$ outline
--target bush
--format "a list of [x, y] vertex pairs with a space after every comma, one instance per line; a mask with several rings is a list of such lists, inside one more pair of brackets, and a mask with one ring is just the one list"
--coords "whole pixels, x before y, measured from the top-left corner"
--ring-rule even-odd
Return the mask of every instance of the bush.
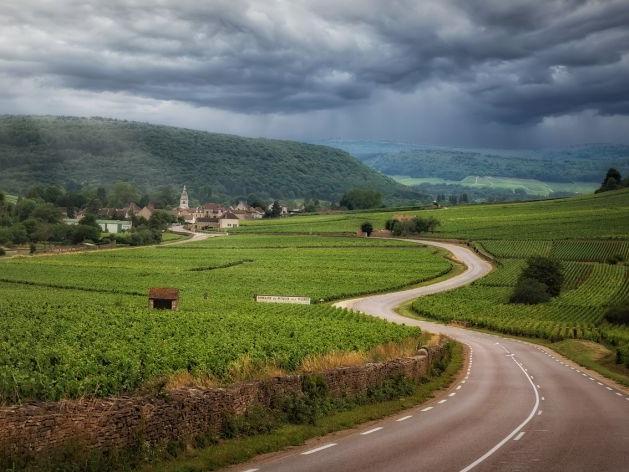
[[610, 307], [605, 314], [605, 319], [609, 322], [615, 324], [620, 324], [629, 325], [629, 300], [622, 303], [611, 307]]
[[361, 231], [367, 235], [368, 236], [370, 236], [373, 231], [373, 227], [372, 223], [368, 222], [364, 222], [361, 226]]
[[391, 231], [393, 231], [394, 228], [396, 224], [400, 222], [396, 219], [387, 219], [385, 223], [385, 229]]
[[6, 255], [6, 252], [4, 248], [0, 247], [0, 257]]
[[532, 305], [542, 303], [549, 301], [551, 297], [547, 290], [547, 286], [539, 281], [532, 278], [520, 278], [510, 298], [510, 303], [518, 303]]

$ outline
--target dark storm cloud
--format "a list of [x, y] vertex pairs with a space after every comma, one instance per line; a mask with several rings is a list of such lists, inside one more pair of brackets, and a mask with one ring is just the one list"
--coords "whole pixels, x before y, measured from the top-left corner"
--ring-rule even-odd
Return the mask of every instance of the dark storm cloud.
[[49, 2], [9, 1], [0, 12], [0, 73], [8, 77], [28, 77], [47, 87], [99, 92], [119, 92], [161, 100], [169, 100], [245, 113], [294, 113], [338, 108], [367, 101], [382, 90], [408, 93], [445, 83], [465, 94], [467, 111], [483, 120], [513, 123], [535, 122], [545, 117], [593, 110], [600, 114], [629, 114], [629, 4], [626, 0], [606, 1], [558, 0], [523, 1], [519, 0], [458, 0], [262, 1], [231, 0], [219, 1], [65, 1]]

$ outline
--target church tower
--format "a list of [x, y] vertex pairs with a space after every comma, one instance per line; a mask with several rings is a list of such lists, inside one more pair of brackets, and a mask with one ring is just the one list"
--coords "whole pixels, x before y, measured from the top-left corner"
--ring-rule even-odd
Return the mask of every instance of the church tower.
[[182, 209], [188, 209], [189, 207], [189, 202], [186, 187], [184, 184], [183, 190], [180, 197], [180, 201], [179, 208]]

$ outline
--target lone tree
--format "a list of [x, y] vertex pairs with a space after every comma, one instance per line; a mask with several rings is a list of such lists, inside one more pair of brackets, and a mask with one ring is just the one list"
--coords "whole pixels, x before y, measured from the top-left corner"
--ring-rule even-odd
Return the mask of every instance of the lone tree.
[[373, 231], [373, 227], [372, 223], [367, 221], [367, 222], [362, 223], [361, 227], [361, 231], [369, 237], [372, 233]]
[[533, 256], [527, 260], [527, 267], [521, 272], [520, 279], [529, 278], [537, 280], [545, 285], [550, 296], [555, 297], [560, 294], [564, 279], [561, 264], [558, 260], [551, 258], [540, 256]]
[[542, 283], [534, 279], [528, 278], [524, 278], [519, 280], [510, 298], [510, 303], [516, 303], [533, 305], [534, 304], [543, 303], [549, 301], [551, 297], [547, 290], [547, 287]]
[[563, 284], [564, 278], [561, 265], [557, 260], [541, 256], [534, 256], [528, 259], [527, 264], [520, 275], [518, 281], [510, 298], [510, 303], [517, 303], [534, 304], [546, 302], [551, 298], [559, 295]]
[[610, 168], [607, 173], [600, 188], [595, 192], [598, 193], [618, 189], [623, 187], [623, 183], [621, 175], [619, 171], [614, 168]]

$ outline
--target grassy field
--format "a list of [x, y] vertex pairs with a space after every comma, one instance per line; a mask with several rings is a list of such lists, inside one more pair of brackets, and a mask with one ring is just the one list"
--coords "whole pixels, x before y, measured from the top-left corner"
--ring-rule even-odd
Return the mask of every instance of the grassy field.
[[514, 191], [518, 189], [522, 189], [530, 195], [543, 196], [548, 196], [554, 192], [568, 192], [584, 194], [591, 193], [599, 187], [601, 183], [593, 182], [576, 182], [572, 183], [560, 182], [548, 182], [532, 179], [523, 179], [502, 177], [480, 176], [469, 176], [461, 180], [449, 180], [438, 178], [416, 178], [405, 176], [391, 176], [397, 181], [405, 185], [411, 186], [415, 186], [423, 184], [441, 184], [460, 185], [472, 188], [490, 188]]
[[474, 240], [530, 239], [541, 240], [576, 239], [625, 239], [629, 237], [629, 189], [619, 191], [563, 199], [518, 203], [483, 205], [468, 205], [430, 210], [398, 211], [394, 210], [306, 216], [245, 222], [240, 228], [241, 232], [311, 233], [339, 232], [354, 233], [364, 221], [371, 221], [376, 228], [383, 228], [385, 221], [398, 215], [433, 216], [443, 223], [435, 233], [426, 235], [437, 238], [456, 238]]
[[[452, 265], [434, 250], [403, 242], [324, 237], [242, 235], [174, 246], [93, 252], [61, 256], [14, 258], [0, 262], [0, 401], [11, 402], [29, 399], [55, 399], [88, 395], [100, 396], [132, 391], [180, 374], [220, 382], [239, 380], [248, 372], [262, 373], [266, 369], [296, 370], [305, 357], [335, 351], [365, 351], [385, 342], [401, 340], [419, 331], [319, 304], [308, 306], [257, 304], [253, 300], [254, 294], [303, 295], [318, 301], [395, 288], [441, 275]], [[146, 289], [156, 286], [173, 286], [181, 289], [181, 308], [178, 312], [148, 311]]]

